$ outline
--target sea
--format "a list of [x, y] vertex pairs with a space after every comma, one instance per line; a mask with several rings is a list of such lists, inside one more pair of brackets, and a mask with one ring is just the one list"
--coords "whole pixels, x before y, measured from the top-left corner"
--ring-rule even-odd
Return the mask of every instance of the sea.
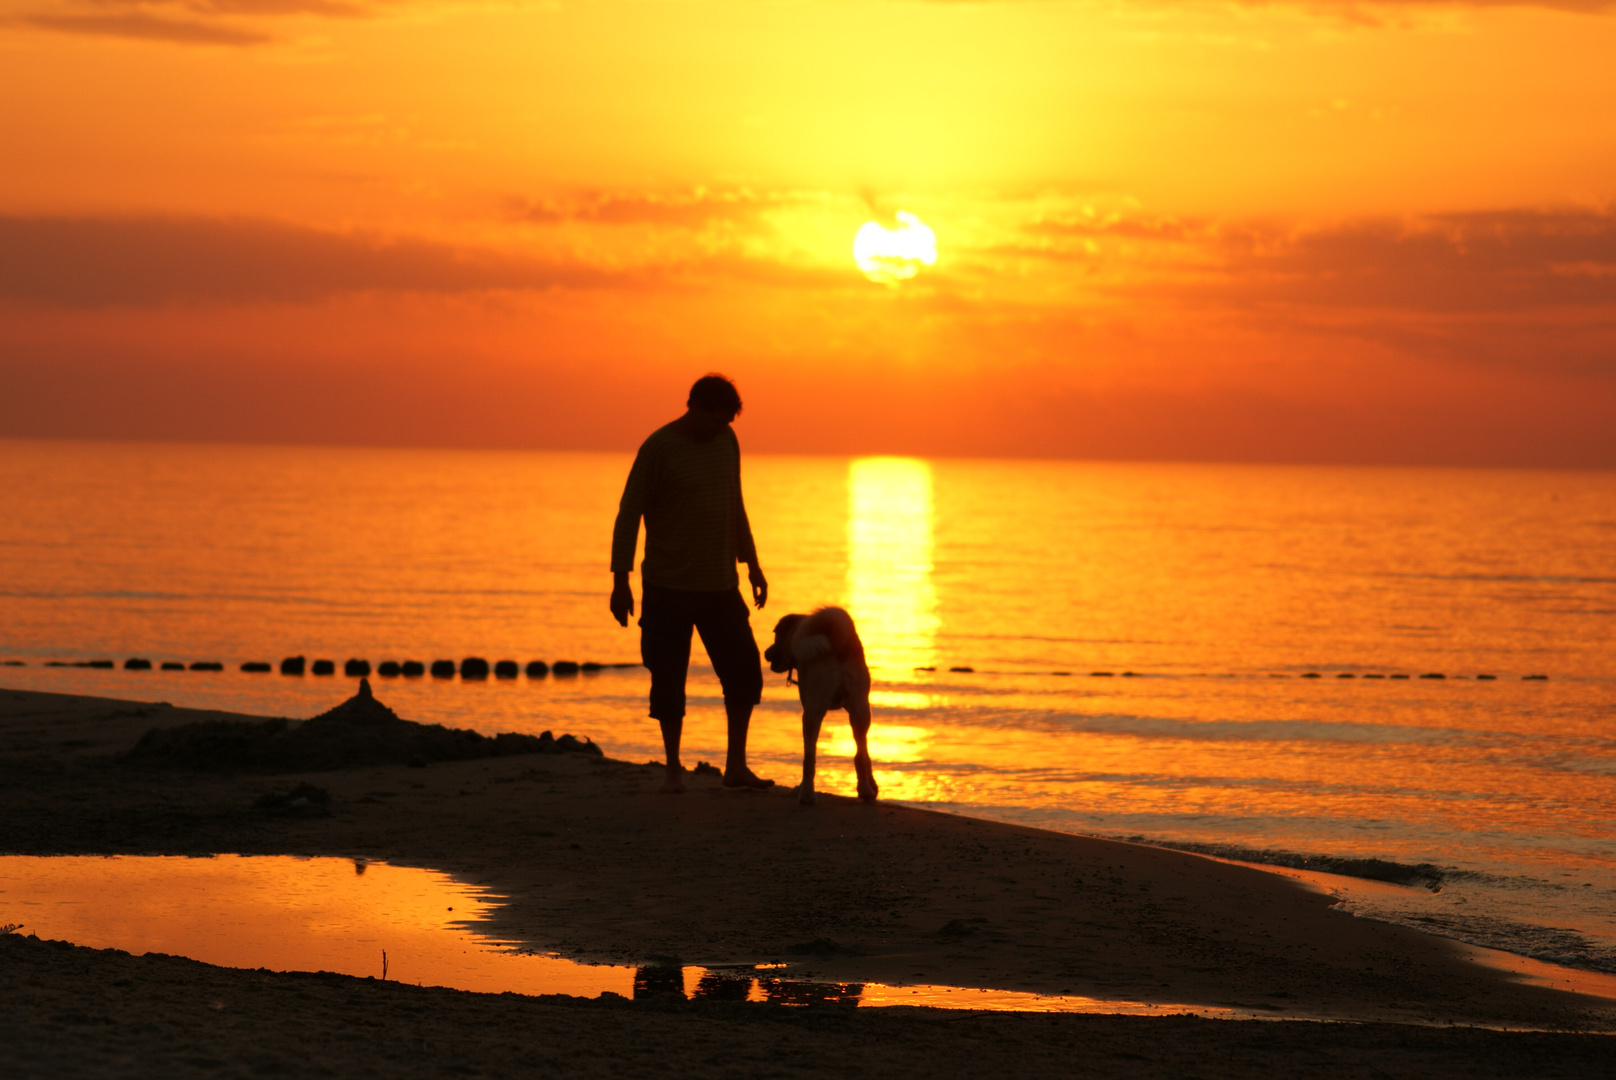
[[[857, 619], [876, 679], [872, 749], [883, 799], [942, 811], [1182, 849], [1320, 874], [1348, 911], [1574, 968], [1616, 971], [1616, 472], [752, 456], [744, 461], [745, 500], [771, 590], [752, 625], [764, 644], [778, 616], [838, 603]], [[316, 715], [356, 692], [345, 662], [499, 660], [601, 664], [576, 675], [479, 679], [370, 676], [376, 695], [406, 718], [478, 730], [574, 733], [631, 762], [661, 758], [634, 627], [620, 628], [608, 614], [610, 531], [631, 454], [473, 451], [0, 440], [0, 685], [298, 718]], [[791, 785], [801, 765], [796, 691], [771, 674], [751, 732], [756, 770]], [[694, 651], [684, 759], [723, 762], [725, 729], [718, 687], [698, 642]], [[834, 713], [820, 740], [819, 789], [852, 793], [851, 736]], [[336, 675], [282, 676], [277, 667], [286, 656], [334, 660]]]

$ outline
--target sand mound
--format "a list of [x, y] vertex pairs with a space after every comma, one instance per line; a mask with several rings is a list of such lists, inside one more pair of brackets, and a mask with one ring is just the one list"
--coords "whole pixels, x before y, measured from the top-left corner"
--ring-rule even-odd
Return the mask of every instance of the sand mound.
[[602, 754], [592, 741], [564, 734], [558, 740], [548, 731], [538, 736], [510, 733], [489, 737], [473, 731], [421, 724], [401, 719], [373, 696], [368, 681], [362, 678], [358, 694], [333, 709], [296, 726], [283, 718], [261, 721], [208, 721], [148, 731], [125, 758], [131, 763], [150, 766], [271, 772], [298, 770], [328, 770], [360, 765], [429, 763], [521, 754], [570, 753]]

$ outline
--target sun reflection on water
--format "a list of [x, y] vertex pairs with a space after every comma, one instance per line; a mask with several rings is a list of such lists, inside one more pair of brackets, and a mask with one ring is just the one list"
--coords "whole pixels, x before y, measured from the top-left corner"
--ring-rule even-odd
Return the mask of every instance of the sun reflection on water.
[[[873, 726], [869, 735], [870, 750], [879, 771], [880, 765], [901, 762], [918, 762], [928, 760], [933, 732], [929, 727], [892, 725], [883, 721]], [[848, 728], [839, 725], [821, 736], [821, 752], [834, 757], [852, 758], [857, 748]]]
[[849, 466], [848, 562], [845, 604], [858, 623], [870, 665], [877, 678], [909, 675], [916, 668], [936, 665], [936, 638], [940, 623], [933, 573], [933, 494], [931, 465], [915, 458], [873, 457], [854, 459]]
[[872, 690], [870, 697], [872, 706], [894, 709], [921, 710], [937, 707], [945, 707], [947, 700], [937, 695], [922, 692], [906, 691]]

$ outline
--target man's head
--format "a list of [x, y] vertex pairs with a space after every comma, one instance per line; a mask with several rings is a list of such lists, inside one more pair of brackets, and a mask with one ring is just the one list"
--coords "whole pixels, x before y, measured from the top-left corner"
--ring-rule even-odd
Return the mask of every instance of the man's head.
[[687, 402], [688, 407], [727, 416], [726, 422], [733, 420], [742, 411], [742, 403], [736, 387], [727, 377], [717, 374], [708, 374], [697, 380], [691, 388]]
[[709, 438], [734, 420], [742, 408], [741, 399], [733, 383], [723, 375], [709, 374], [697, 380], [691, 388], [687, 402], [689, 423], [698, 429], [696, 433], [699, 438]]

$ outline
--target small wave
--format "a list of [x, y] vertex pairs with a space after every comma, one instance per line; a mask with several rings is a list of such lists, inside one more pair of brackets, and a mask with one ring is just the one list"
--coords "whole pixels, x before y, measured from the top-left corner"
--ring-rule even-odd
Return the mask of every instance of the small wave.
[[1402, 579], [1504, 583], [1549, 584], [1584, 584], [1603, 585], [1616, 584], [1616, 578], [1599, 576], [1575, 575], [1534, 574], [1428, 573], [1384, 572], [1370, 576]]
[[[1616, 975], [1616, 951], [1574, 929], [1544, 925], [1479, 913], [1456, 913], [1405, 908], [1379, 897], [1354, 896], [1349, 893], [1341, 897], [1342, 909], [1357, 916], [1393, 923], [1480, 947], [1519, 955], [1559, 966]], [[1237, 845], [1167, 841], [1145, 836], [1129, 836], [1116, 839], [1252, 863], [1312, 871], [1424, 889], [1433, 894], [1441, 893], [1445, 887], [1469, 884], [1516, 889], [1563, 889], [1553, 883], [1439, 866], [1430, 863], [1408, 864], [1382, 859], [1303, 854], [1281, 850], [1245, 848]]]
[[[1398, 913], [1391, 919], [1422, 930], [1487, 948], [1508, 952], [1561, 966], [1616, 975], [1616, 954], [1600, 948], [1579, 932], [1570, 929], [1526, 923], [1483, 915], [1456, 916], [1444, 913]], [[1389, 916], [1371, 910], [1364, 913], [1372, 917], [1385, 918]]]
[[[1241, 720], [1181, 718], [1119, 713], [1080, 714], [1054, 710], [1012, 709], [957, 704], [949, 710], [951, 717], [985, 728], [1059, 731], [1063, 733], [1080, 732], [1154, 739], [1178, 739], [1199, 741], [1318, 742], [1361, 744], [1436, 744], [1509, 739], [1509, 734], [1400, 724], [1306, 719]], [[966, 692], [949, 690], [956, 699], [966, 697]]]
[[1445, 881], [1456, 872], [1451, 868], [1442, 868], [1430, 863], [1406, 864], [1382, 859], [1303, 854], [1281, 850], [1248, 848], [1235, 845], [1181, 841], [1177, 842], [1136, 835], [1116, 838], [1126, 841], [1240, 861], [1327, 873], [1426, 889], [1432, 892], [1439, 892]]

